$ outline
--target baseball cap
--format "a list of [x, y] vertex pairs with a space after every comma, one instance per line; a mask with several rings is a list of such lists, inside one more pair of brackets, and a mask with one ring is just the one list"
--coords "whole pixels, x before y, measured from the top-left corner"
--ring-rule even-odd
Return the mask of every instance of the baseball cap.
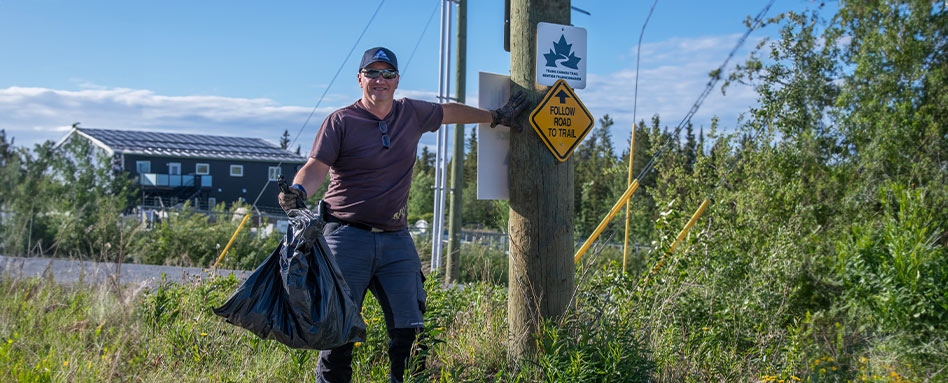
[[389, 49], [382, 47], [376, 47], [367, 50], [364, 54], [359, 68], [360, 70], [375, 62], [384, 62], [390, 64], [397, 72], [398, 70], [397, 59], [394, 53]]

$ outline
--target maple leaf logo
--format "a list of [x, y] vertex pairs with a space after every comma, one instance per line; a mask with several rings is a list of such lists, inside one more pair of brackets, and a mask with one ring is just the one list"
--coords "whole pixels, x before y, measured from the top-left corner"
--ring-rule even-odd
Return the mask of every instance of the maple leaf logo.
[[572, 50], [572, 44], [568, 44], [564, 35], [561, 35], [559, 41], [554, 43], [554, 47], [548, 53], [543, 55], [546, 60], [546, 67], [557, 67], [557, 61], [564, 60], [560, 63], [565, 67], [578, 70], [578, 64], [581, 58], [576, 56]]

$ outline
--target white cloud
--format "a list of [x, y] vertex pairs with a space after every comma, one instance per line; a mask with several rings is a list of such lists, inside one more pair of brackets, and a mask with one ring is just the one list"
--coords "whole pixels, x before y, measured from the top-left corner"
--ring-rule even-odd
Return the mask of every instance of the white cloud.
[[[416, 90], [410, 90], [396, 89], [394, 96], [396, 98], [410, 98], [428, 101], [431, 102], [437, 102], [437, 92]], [[471, 104], [469, 101], [467, 104]]]
[[[109, 88], [76, 78], [81, 90], [72, 91], [30, 87], [12, 87], [0, 90], [0, 127], [20, 145], [30, 145], [44, 141], [60, 139], [75, 121], [89, 128], [145, 130], [257, 137], [276, 142], [285, 128], [294, 137], [311, 111], [313, 106], [286, 106], [265, 98], [236, 98], [204, 95], [168, 96], [141, 89]], [[636, 119], [648, 122], [653, 114], [660, 114], [663, 125], [676, 126], [705, 87], [709, 72], [719, 66], [736, 43], [739, 34], [694, 38], [674, 38], [659, 42], [643, 44]], [[632, 126], [635, 79], [634, 61], [630, 66], [611, 73], [589, 73], [586, 89], [577, 92], [596, 119], [608, 113], [616, 122], [613, 128], [614, 141], [619, 151], [623, 150]], [[726, 97], [722, 96], [719, 87], [714, 90], [692, 120], [696, 127], [709, 127], [711, 116], [719, 116], [724, 129], [734, 129], [739, 115], [756, 103], [756, 95], [752, 88], [732, 84]], [[325, 115], [355, 100], [351, 95], [334, 93], [327, 95], [296, 143], [307, 149]], [[398, 88], [396, 96], [436, 101], [436, 92]], [[730, 64], [739, 63], [758, 40], [752, 36]], [[423, 136], [421, 145], [433, 145], [435, 134]], [[468, 105], [476, 105], [476, 93], [467, 96]]]
[[[71, 91], [42, 88], [11, 87], [0, 90], [0, 115], [5, 116], [0, 122], [0, 129], [6, 129], [8, 137], [16, 137], [18, 145], [28, 145], [61, 138], [74, 122], [81, 122], [83, 127], [94, 128], [130, 130], [145, 130], [239, 136], [260, 137], [276, 142], [285, 128], [294, 137], [313, 107], [283, 106], [264, 98], [233, 98], [214, 96], [162, 96], [148, 90], [118, 88]], [[326, 114], [341, 105], [320, 106], [301, 135], [298, 143], [306, 148]]]
[[[638, 94], [634, 120], [645, 120], [648, 124], [653, 115], [659, 114], [663, 126], [676, 127], [690, 109], [709, 81], [708, 74], [721, 65], [741, 35], [733, 34], [720, 36], [707, 36], [696, 38], [676, 38], [642, 45], [642, 56], [638, 79]], [[625, 150], [625, 142], [630, 134], [633, 121], [633, 106], [635, 102], [635, 68], [634, 61], [631, 66], [609, 74], [589, 74], [586, 89], [578, 91], [579, 96], [590, 111], [597, 119], [608, 113], [616, 123], [612, 128], [613, 138], [617, 151]], [[692, 119], [696, 131], [701, 125], [708, 129], [712, 116], [719, 116], [723, 129], [732, 129], [737, 125], [738, 116], [756, 103], [757, 95], [752, 88], [736, 84], [729, 86], [726, 97], [721, 95], [719, 82]], [[746, 57], [749, 51], [759, 39], [750, 38], [729, 64], [730, 69]], [[634, 58], [634, 47], [631, 52]]]

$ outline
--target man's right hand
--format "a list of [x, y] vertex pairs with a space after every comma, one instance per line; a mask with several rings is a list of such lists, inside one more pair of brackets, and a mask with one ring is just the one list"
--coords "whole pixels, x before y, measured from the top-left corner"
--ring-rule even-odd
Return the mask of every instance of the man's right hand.
[[278, 197], [278, 202], [282, 209], [286, 212], [293, 209], [305, 208], [305, 202], [306, 196], [303, 191], [295, 187], [290, 187], [287, 192], [281, 192]]
[[510, 96], [506, 104], [499, 108], [491, 111], [492, 121], [489, 127], [494, 128], [498, 125], [502, 125], [515, 128], [519, 131], [523, 131], [521, 127], [515, 123], [516, 117], [524, 111], [527, 105], [526, 100], [526, 95], [521, 91], [519, 90]]

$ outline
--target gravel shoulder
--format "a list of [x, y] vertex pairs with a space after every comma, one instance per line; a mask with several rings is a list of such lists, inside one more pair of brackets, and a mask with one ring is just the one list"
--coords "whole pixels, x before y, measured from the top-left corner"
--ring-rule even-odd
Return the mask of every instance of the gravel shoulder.
[[[155, 265], [133, 264], [119, 264], [108, 262], [98, 262], [68, 259], [30, 258], [0, 256], [0, 278], [30, 278], [48, 276], [60, 283], [69, 284], [77, 283], [90, 284], [104, 283], [112, 279], [117, 275], [119, 283], [143, 284], [149, 287], [156, 287], [161, 281], [163, 273], [166, 281], [180, 284], [198, 282], [210, 277], [215, 270], [190, 267], [182, 267]], [[216, 275], [221, 276], [236, 275], [238, 280], [244, 280], [252, 271], [231, 270], [217, 269]]]

